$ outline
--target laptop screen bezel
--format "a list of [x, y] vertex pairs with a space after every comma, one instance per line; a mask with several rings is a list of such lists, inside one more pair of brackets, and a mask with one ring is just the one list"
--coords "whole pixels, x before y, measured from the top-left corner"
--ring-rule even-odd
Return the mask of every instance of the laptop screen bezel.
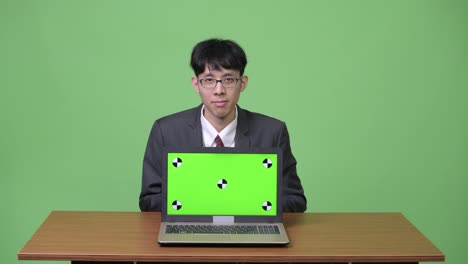
[[234, 222], [237, 223], [261, 222], [270, 223], [278, 223], [282, 221], [282, 173], [283, 169], [282, 166], [283, 160], [281, 148], [227, 148], [229, 147], [215, 148], [203, 147], [189, 148], [172, 147], [168, 148], [163, 148], [162, 153], [162, 170], [162, 222], [213, 222], [213, 215], [168, 215], [167, 210], [167, 191], [168, 153], [229, 153], [252, 154], [277, 154], [277, 185], [276, 202], [277, 208], [276, 215], [272, 216], [256, 216], [234, 215]]

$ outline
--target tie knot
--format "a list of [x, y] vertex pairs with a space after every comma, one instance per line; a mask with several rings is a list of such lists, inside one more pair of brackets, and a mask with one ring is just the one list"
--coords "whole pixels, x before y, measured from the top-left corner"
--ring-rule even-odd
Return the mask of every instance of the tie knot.
[[223, 141], [222, 140], [218, 134], [217, 137], [216, 135], [214, 142], [215, 140], [216, 147], [224, 147]]

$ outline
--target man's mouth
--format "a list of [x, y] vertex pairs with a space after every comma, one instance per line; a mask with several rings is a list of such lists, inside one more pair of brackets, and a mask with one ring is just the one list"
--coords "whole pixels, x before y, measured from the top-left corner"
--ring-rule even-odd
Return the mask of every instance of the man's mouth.
[[227, 100], [219, 100], [217, 101], [212, 101], [213, 104], [218, 107], [221, 107], [227, 104]]

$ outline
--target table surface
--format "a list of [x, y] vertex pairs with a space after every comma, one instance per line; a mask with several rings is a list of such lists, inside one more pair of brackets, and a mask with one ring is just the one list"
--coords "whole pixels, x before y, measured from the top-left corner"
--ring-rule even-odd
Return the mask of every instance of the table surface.
[[154, 212], [91, 212], [53, 211], [17, 255], [19, 260], [60, 260], [83, 261], [146, 261], [179, 262], [381, 262], [400, 262], [445, 261], [445, 255], [400, 213], [287, 213], [283, 215], [284, 224], [291, 242], [286, 246], [279, 247], [211, 246], [160, 246], [157, 242], [161, 214]]

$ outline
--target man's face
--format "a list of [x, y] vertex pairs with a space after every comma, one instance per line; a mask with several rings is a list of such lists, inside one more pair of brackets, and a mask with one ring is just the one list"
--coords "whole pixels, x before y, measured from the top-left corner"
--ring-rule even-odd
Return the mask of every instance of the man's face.
[[[230, 123], [235, 117], [235, 107], [239, 99], [241, 93], [246, 87], [248, 80], [247, 76], [240, 76], [239, 70], [231, 70], [222, 68], [218, 69], [210, 69], [205, 66], [205, 71], [192, 79], [192, 84], [194, 88], [200, 95], [202, 101], [205, 107], [204, 115], [207, 120], [216, 128], [224, 126]], [[201, 80], [209, 81], [217, 83], [213, 88], [206, 88], [207, 85], [202, 86]], [[230, 88], [224, 87], [221, 82], [216, 82], [216, 80], [225, 80], [225, 86], [231, 86], [227, 83], [234, 81], [234, 85]], [[237, 77], [239, 80], [235, 80]]]

